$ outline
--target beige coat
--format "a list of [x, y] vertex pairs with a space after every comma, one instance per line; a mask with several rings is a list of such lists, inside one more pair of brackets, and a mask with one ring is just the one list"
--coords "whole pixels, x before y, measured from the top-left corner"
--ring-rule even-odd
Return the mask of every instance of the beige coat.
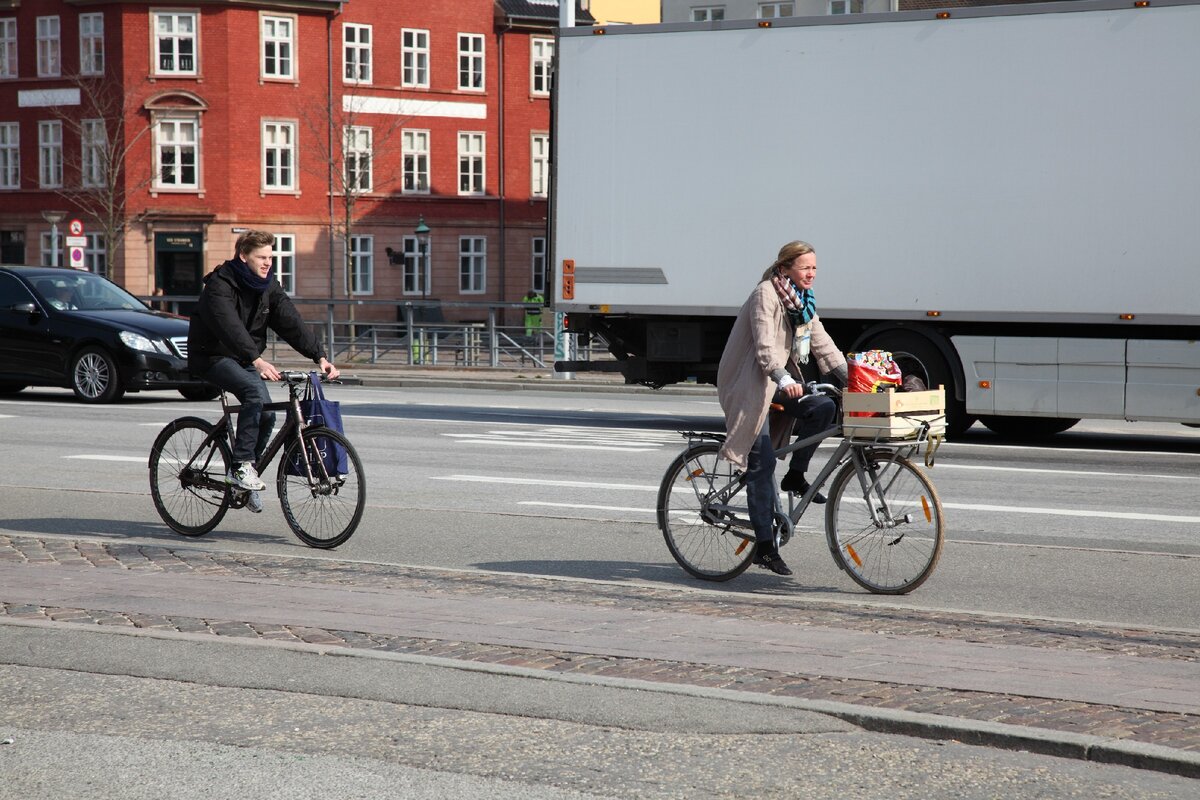
[[[727, 438], [719, 455], [738, 467], [745, 469], [747, 457], [768, 413], [777, 386], [770, 374], [780, 368], [785, 368], [795, 378], [800, 379], [799, 369], [790, 356], [794, 332], [782, 304], [770, 280], [757, 285], [739, 312], [720, 361], [717, 380], [718, 398], [726, 418]], [[811, 320], [811, 352], [822, 375], [846, 365], [845, 357], [826, 332], [818, 317]], [[786, 445], [790, 437], [793, 420], [781, 414], [772, 414], [770, 430], [773, 446], [778, 449]]]

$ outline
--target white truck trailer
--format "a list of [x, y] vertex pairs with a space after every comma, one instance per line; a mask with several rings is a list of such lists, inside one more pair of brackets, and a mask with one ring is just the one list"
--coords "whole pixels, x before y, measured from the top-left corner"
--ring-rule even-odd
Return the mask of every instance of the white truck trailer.
[[1195, 0], [1086, 1], [886, 14], [560, 30], [556, 51], [552, 209], [552, 306], [567, 315], [569, 331], [606, 342], [617, 361], [559, 361], [559, 371], [618, 368], [628, 381], [658, 386], [691, 378], [711, 383], [734, 315], [779, 247], [794, 238], [812, 242], [819, 256], [817, 311], [843, 350], [890, 349], [905, 370], [947, 389], [952, 432], [978, 419], [1000, 433], [1051, 434], [1086, 418], [1200, 422], [1200, 7]]

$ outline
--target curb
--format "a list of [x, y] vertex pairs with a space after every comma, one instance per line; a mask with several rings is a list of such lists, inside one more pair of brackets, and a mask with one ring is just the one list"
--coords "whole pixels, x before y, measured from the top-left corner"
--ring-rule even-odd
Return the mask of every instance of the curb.
[[501, 664], [461, 661], [444, 657], [366, 650], [340, 646], [221, 637], [214, 635], [143, 629], [105, 628], [77, 623], [6, 619], [0, 621], [4, 625], [206, 643], [272, 648], [323, 656], [364, 658], [509, 677], [611, 688], [787, 708], [831, 716], [868, 731], [997, 748], [1153, 771], [1190, 778], [1200, 778], [1200, 753], [1104, 737], [908, 711], [867, 707], [846, 703], [761, 695], [733, 690], [594, 675], [555, 672]]

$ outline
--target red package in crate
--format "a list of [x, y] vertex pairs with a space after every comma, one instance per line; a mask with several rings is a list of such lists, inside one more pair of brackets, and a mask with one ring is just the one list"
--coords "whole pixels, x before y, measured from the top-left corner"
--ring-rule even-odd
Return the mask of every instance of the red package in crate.
[[[864, 352], [848, 354], [848, 378], [847, 391], [868, 393], [885, 391], [887, 387], [899, 388], [902, 380], [901, 373], [890, 352], [881, 350], [872, 350]], [[846, 416], [858, 416], [865, 417], [878, 415], [871, 412], [846, 412]]]

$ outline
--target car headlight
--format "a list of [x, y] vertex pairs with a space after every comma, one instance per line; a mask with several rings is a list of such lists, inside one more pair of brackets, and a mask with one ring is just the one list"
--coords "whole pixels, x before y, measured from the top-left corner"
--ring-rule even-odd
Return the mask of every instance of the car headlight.
[[160, 339], [151, 339], [141, 334], [129, 331], [121, 331], [118, 336], [126, 346], [134, 350], [154, 353], [157, 352], [170, 355], [171, 352], [166, 342]]

